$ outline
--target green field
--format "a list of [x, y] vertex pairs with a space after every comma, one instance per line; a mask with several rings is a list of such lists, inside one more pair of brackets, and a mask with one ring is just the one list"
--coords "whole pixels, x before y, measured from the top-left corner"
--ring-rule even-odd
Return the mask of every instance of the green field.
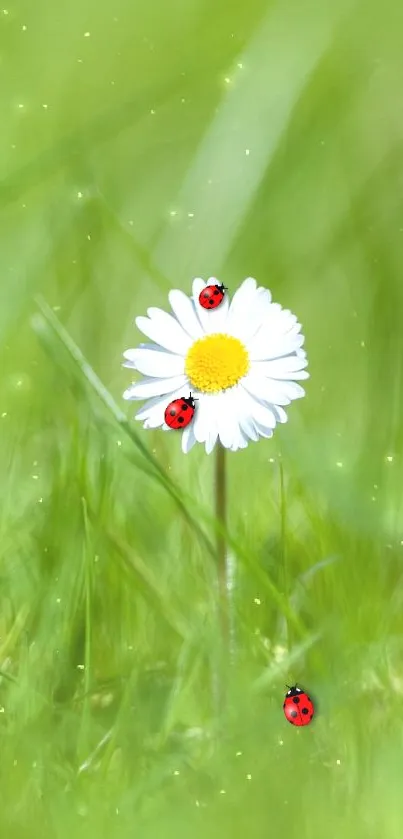
[[[403, 593], [402, 400], [403, 232], [402, 9], [398, 0], [278, 0], [168, 0], [57, 1], [12, 0], [0, 13], [0, 267], [0, 839], [308, 839], [401, 839], [403, 832]], [[143, 430], [122, 396], [132, 372], [121, 367], [123, 351], [143, 340], [133, 321], [151, 305], [167, 309], [171, 287], [190, 293], [192, 277], [216, 275], [232, 291], [250, 274], [303, 323], [310, 370], [306, 398], [290, 406], [288, 422], [274, 436], [228, 456], [228, 548], [231, 567], [231, 651], [222, 642], [216, 580], [213, 457], [199, 445], [184, 457], [177, 435]], [[282, 716], [285, 682], [305, 685], [318, 702], [313, 725], [296, 730]]]

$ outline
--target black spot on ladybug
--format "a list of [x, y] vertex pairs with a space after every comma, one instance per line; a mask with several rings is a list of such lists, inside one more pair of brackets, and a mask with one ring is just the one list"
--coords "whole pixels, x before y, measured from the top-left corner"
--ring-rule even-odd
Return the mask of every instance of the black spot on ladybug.
[[214, 295], [216, 296], [216, 295], [220, 294], [220, 291], [217, 287], [214, 291]]
[[300, 697], [297, 696], [293, 698], [293, 703], [298, 704], [300, 700]]
[[212, 299], [209, 300], [209, 305], [212, 306], [214, 305], [214, 300]]
[[171, 415], [169, 416], [174, 416], [176, 415], [176, 411], [175, 409], [171, 409], [169, 413]]
[[312, 701], [310, 697], [308, 695], [307, 697], [308, 701], [311, 702]]
[[302, 709], [302, 714], [307, 715], [309, 713], [309, 709], [305, 707], [303, 708]]
[[283, 706], [283, 710], [286, 706], [286, 703], [284, 701]]
[[178, 416], [178, 423], [182, 423], [184, 422], [184, 418], [180, 416], [179, 418]]
[[290, 712], [290, 716], [293, 718], [296, 718], [298, 716], [297, 711], [294, 710]]
[[310, 720], [312, 720], [313, 714], [312, 712], [310, 715]]
[[188, 409], [188, 405], [185, 403], [183, 403], [181, 407], [182, 411], [186, 411]]

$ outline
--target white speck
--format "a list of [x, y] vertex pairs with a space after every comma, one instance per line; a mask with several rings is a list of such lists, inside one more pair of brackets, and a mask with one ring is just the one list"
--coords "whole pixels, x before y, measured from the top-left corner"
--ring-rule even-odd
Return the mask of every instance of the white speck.
[[89, 234], [87, 234], [87, 240], [91, 241], [91, 235]]
[[77, 63], [83, 63], [83, 60], [79, 58], [77, 59]]
[[77, 669], [83, 670], [85, 669], [85, 665], [83, 664], [78, 664], [77, 667]]
[[32, 477], [34, 480], [38, 480], [38, 476], [39, 477], [37, 474], [33, 474]]
[[10, 12], [6, 9], [3, 9], [2, 11], [3, 15], [7, 16], [9, 13]]
[[245, 149], [245, 155], [248, 156], [250, 155], [250, 149]]
[[237, 751], [239, 752], [236, 752], [236, 755], [237, 757], [242, 756], [242, 752], [241, 751]]
[[344, 467], [343, 466], [343, 463], [341, 461], [337, 461], [339, 462], [336, 462], [336, 466], [340, 468]]
[[116, 808], [115, 811], [116, 815], [119, 815], [119, 808]]
[[340, 765], [341, 764], [341, 760], [339, 759], [337, 759], [336, 762], [337, 765]]
[[196, 807], [200, 807], [200, 803], [197, 799], [195, 802]]
[[261, 605], [261, 600], [259, 598], [255, 597], [254, 599], [254, 603], [257, 605]]
[[36, 769], [35, 768], [37, 767], [37, 763], [35, 760], [32, 764], [32, 768]]
[[1, 415], [2, 418], [5, 418], [7, 416], [7, 412], [3, 412]]
[[133, 650], [133, 645], [128, 645], [128, 649], [131, 650]]
[[77, 192], [77, 197], [78, 199], [82, 199], [83, 197], [83, 193], [80, 191]]
[[89, 36], [90, 38], [90, 32], [85, 32], [84, 35], [84, 37], [88, 38]]
[[360, 342], [360, 346], [363, 348], [365, 348], [365, 342], [363, 340]]
[[43, 503], [43, 499], [42, 497], [38, 499], [38, 503]]
[[25, 25], [22, 26], [22, 31], [27, 31], [27, 26]]
[[229, 77], [225, 77], [224, 81], [225, 81], [226, 84], [230, 84], [231, 83], [231, 79]]
[[121, 440], [117, 440], [117, 446], [120, 447], [121, 447], [122, 443], [122, 442]]
[[56, 599], [56, 601], [59, 605], [61, 601], [61, 600], [60, 596], [59, 598]]
[[226, 793], [227, 792], [223, 789], [220, 790], [220, 795], [225, 795]]
[[96, 555], [94, 557], [94, 562], [98, 562], [99, 561], [99, 557], [100, 556]]
[[393, 460], [393, 456], [390, 455], [386, 457], [386, 459], [388, 462], [392, 462]]
[[23, 383], [21, 379], [16, 382], [16, 386], [19, 388], [21, 387]]
[[18, 762], [16, 758], [13, 762], [13, 765], [16, 766]]
[[401, 540], [400, 542], [400, 546], [401, 544], [403, 547], [403, 540]]
[[150, 111], [151, 115], [155, 115], [155, 113], [156, 113], [154, 109], [151, 109]]
[[173, 217], [177, 216], [177, 211], [175, 210], [171, 210], [170, 212], [170, 216]]
[[24, 104], [23, 103], [19, 103], [18, 105], [18, 109], [22, 109], [24, 108]]
[[115, 85], [115, 81], [112, 80], [110, 83], [113, 87]]
[[180, 771], [178, 770], [174, 770], [173, 774], [176, 776], [179, 776], [180, 775]]
[[247, 780], [251, 780], [252, 779], [252, 775], [251, 774], [247, 774], [246, 777]]
[[273, 458], [269, 458], [269, 462], [272, 463], [276, 462], [275, 461], [275, 459]]
[[182, 97], [181, 102], [183, 105], [186, 101], [186, 99], [184, 98], [183, 99]]
[[237, 66], [239, 69], [243, 69], [243, 64], [244, 63], [240, 62], [238, 64], [237, 62]]
[[0, 706], [0, 713], [5, 713], [5, 708], [2, 706]]
[[371, 499], [374, 503], [376, 501], [376, 497], [374, 496], [372, 496]]
[[59, 306], [53, 306], [52, 309], [53, 307], [53, 311], [57, 312], [60, 311], [61, 307]]
[[43, 109], [47, 110], [48, 108], [48, 104], [44, 103], [43, 102], [42, 107]]
[[374, 489], [378, 490], [376, 489], [378, 489], [378, 485], [376, 484], [373, 485]]
[[284, 743], [284, 742], [283, 740], [279, 740], [279, 744], [281, 747]]

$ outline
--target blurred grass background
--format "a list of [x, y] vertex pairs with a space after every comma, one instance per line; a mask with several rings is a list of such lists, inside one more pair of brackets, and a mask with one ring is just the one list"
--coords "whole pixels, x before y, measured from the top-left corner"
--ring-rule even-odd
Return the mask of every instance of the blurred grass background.
[[[16, 0], [0, 11], [1, 110], [0, 157], [0, 460], [1, 464], [0, 553], [0, 835], [6, 837], [184, 839], [344, 836], [348, 839], [400, 839], [402, 834], [403, 560], [402, 483], [402, 285], [403, 229], [402, 12], [397, 0], [379, 2], [172, 0], [53, 3]], [[229, 457], [229, 527], [236, 564], [234, 599], [236, 644], [225, 709], [217, 709], [214, 688], [218, 641], [211, 539], [213, 462], [200, 447], [184, 458], [176, 437], [125, 425], [121, 396], [130, 372], [120, 368], [122, 351], [140, 340], [132, 321], [150, 305], [165, 307], [171, 286], [189, 291], [192, 276], [215, 274], [232, 290], [251, 274], [303, 322], [311, 372], [306, 399], [289, 408], [290, 421], [273, 438]], [[288, 725], [281, 714], [285, 681], [305, 684], [319, 704], [316, 722], [301, 732]], [[116, 409], [68, 349], [69, 335], [118, 405]], [[47, 301], [52, 315], [37, 315], [37, 294]]]

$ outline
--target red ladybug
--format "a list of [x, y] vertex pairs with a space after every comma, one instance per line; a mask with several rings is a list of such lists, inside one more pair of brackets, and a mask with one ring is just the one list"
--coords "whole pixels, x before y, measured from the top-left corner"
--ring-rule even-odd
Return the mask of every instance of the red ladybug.
[[290, 687], [286, 694], [283, 706], [284, 714], [287, 720], [292, 724], [296, 726], [303, 726], [307, 725], [311, 722], [314, 715], [314, 706], [312, 700], [306, 692], [294, 685]]
[[171, 402], [167, 407], [164, 415], [166, 424], [173, 429], [182, 429], [189, 425], [195, 413], [195, 401], [190, 393], [189, 398], [182, 397]]
[[206, 286], [200, 293], [199, 296], [199, 302], [202, 307], [206, 309], [214, 309], [218, 307], [224, 298], [225, 294], [226, 287], [221, 284], [214, 284]]

